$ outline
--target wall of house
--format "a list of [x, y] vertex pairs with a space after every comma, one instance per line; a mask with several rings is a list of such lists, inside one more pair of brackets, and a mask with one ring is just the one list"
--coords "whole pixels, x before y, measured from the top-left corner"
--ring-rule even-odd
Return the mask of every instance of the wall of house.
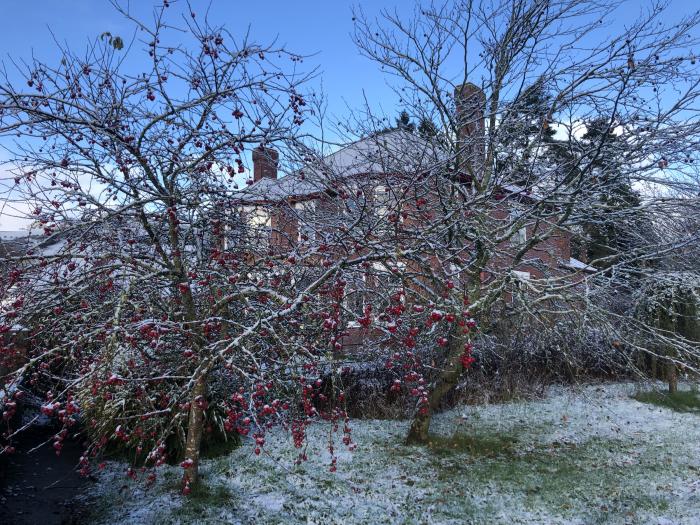
[[[512, 240], [504, 242], [498, 248], [502, 255], [494, 258], [482, 276], [484, 283], [494, 277], [491, 274], [514, 270], [516, 278], [511, 286], [516, 287], [520, 284], [518, 280], [537, 279], [548, 277], [570, 276], [573, 282], [580, 282], [585, 276], [562, 267], [562, 263], [568, 263], [571, 253], [571, 234], [562, 230], [548, 231], [552, 228], [548, 225], [540, 226], [536, 231], [534, 224], [528, 224], [525, 228], [526, 241], [539, 233], [547, 232], [549, 236], [526, 252], [521, 262], [513, 267], [512, 255], [517, 249]], [[344, 214], [345, 204], [340, 198], [325, 194], [309, 201], [290, 204], [285, 202], [273, 207], [268, 207], [270, 218], [270, 245], [276, 253], [286, 253], [296, 249], [303, 249], [305, 243], [318, 243], [324, 235], [324, 231], [315, 231], [312, 238], [300, 239], [300, 228], [305, 229], [299, 219], [305, 213], [314, 213], [316, 220], [320, 217], [328, 233], [337, 233], [338, 226], [346, 223], [348, 218]], [[398, 227], [408, 231], [420, 227], [421, 223], [433, 220], [435, 207], [428, 202], [418, 206], [415, 199], [408, 199], [403, 205], [404, 216], [398, 221]], [[365, 344], [369, 339], [382, 337], [381, 331], [364, 329], [358, 325], [349, 327], [347, 334], [342, 340], [343, 348], [349, 353]], [[490, 213], [494, 222], [502, 221], [504, 225], [509, 219], [511, 211], [509, 207], [515, 203], [509, 199], [505, 199], [493, 207]], [[503, 299], [505, 306], [513, 301], [512, 291], [505, 291]], [[415, 271], [420, 270], [409, 263], [407, 269]], [[439, 264], [436, 259], [433, 263], [437, 272]], [[371, 192], [371, 188], [364, 188], [364, 192]], [[381, 184], [381, 180], [374, 183]], [[396, 227], [395, 223], [389, 227]]]

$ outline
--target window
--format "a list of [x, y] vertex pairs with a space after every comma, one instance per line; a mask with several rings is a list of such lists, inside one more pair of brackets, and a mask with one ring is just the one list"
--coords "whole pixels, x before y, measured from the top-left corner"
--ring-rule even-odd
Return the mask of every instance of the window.
[[270, 215], [267, 210], [263, 209], [259, 207], [245, 207], [244, 210], [245, 217], [249, 227], [254, 228], [269, 228], [271, 224]]
[[531, 276], [530, 272], [524, 271], [518, 271], [514, 270], [513, 273], [517, 279], [516, 283], [519, 285], [523, 285], [528, 281], [530, 280]]
[[260, 241], [266, 244], [269, 240], [271, 232], [271, 217], [269, 211], [259, 206], [251, 206], [243, 208], [243, 216], [247, 225], [248, 233], [252, 238]]
[[389, 188], [383, 185], [378, 185], [374, 190], [374, 206], [375, 212], [378, 217], [383, 219], [386, 218], [389, 212], [390, 200], [390, 195]]
[[365, 292], [361, 290], [358, 289], [354, 290], [349, 290], [345, 297], [345, 307], [356, 317], [361, 317], [364, 315], [365, 297]]
[[530, 272], [524, 271], [518, 271], [514, 270], [513, 272], [514, 279], [512, 288], [508, 295], [507, 302], [510, 306], [515, 306], [523, 297], [527, 292], [528, 282], [531, 278]]
[[304, 242], [315, 241], [317, 232], [316, 209], [316, 200], [309, 200], [311, 201], [298, 202], [294, 204], [298, 222], [298, 242]]
[[343, 305], [356, 319], [351, 319], [347, 325], [351, 327], [358, 327], [360, 323], [356, 320], [364, 316], [365, 301], [367, 292], [367, 275], [364, 273], [345, 276], [347, 280]]
[[[397, 300], [405, 301], [405, 294], [396, 294], [402, 287], [400, 281], [389, 268], [382, 263], [373, 263], [372, 267], [365, 272], [347, 274], [343, 276], [347, 282], [343, 306], [355, 316], [355, 320], [351, 320], [349, 326], [359, 327], [358, 320], [366, 315], [365, 309], [369, 304], [373, 307], [372, 316], [382, 322], [383, 313], [388, 306], [395, 304]], [[406, 265], [399, 262], [396, 266], [402, 270]]]
[[[522, 226], [516, 230], [511, 238], [511, 244], [515, 246], [521, 246], [525, 244], [527, 240], [527, 230], [526, 226]], [[517, 227], [518, 221], [522, 221], [522, 216], [515, 211], [511, 211], [509, 215], [508, 219], [513, 225]]]
[[380, 231], [386, 231], [392, 229], [396, 223], [403, 223], [403, 217], [399, 206], [396, 197], [389, 186], [380, 184], [374, 188], [372, 196], [372, 210], [375, 223]]

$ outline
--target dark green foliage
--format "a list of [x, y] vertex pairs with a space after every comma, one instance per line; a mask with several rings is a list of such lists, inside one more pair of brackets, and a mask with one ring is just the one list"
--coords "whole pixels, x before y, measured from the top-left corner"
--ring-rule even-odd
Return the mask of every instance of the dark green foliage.
[[427, 444], [428, 448], [435, 453], [442, 455], [458, 452], [467, 453], [473, 457], [491, 457], [503, 455], [507, 456], [511, 456], [515, 453], [517, 446], [517, 437], [501, 433], [497, 434], [479, 434], [467, 433], [460, 434], [456, 433], [449, 437], [433, 434], [429, 436], [429, 440]]
[[433, 138], [437, 136], [438, 132], [437, 126], [434, 123], [434, 122], [427, 117], [423, 117], [420, 122], [417, 129], [420, 136], [427, 139]]
[[402, 110], [397, 118], [395, 118], [395, 125], [385, 127], [378, 132], [380, 133], [384, 133], [397, 130], [401, 130], [405, 131], [409, 133], [414, 133], [416, 130], [416, 124], [412, 121], [410, 116], [406, 110]]
[[642, 319], [666, 334], [676, 334], [689, 341], [700, 342], [700, 285], [697, 281], [697, 276], [689, 272], [687, 273], [669, 274], [652, 282], [640, 288], [636, 316]]
[[408, 113], [404, 109], [396, 120], [396, 124], [395, 129], [407, 131], [411, 133], [415, 132], [415, 125], [412, 121]]
[[578, 140], [572, 130], [557, 137], [556, 102], [544, 79], [538, 79], [511, 102], [498, 129], [499, 146], [495, 166], [501, 181], [526, 187], [536, 187], [541, 183], [560, 182], [573, 190], [582, 184], [592, 199], [574, 213], [580, 214], [580, 232], [572, 238], [572, 256], [593, 261], [600, 267], [608, 267], [621, 259], [635, 257], [651, 239], [653, 227], [641, 207], [641, 197], [632, 187], [625, 165], [625, 159], [632, 150], [632, 146], [617, 132], [618, 122], [613, 118], [603, 115], [582, 122], [587, 132]]
[[604, 267], [610, 266], [615, 260], [615, 256], [624, 256], [632, 254], [636, 248], [642, 248], [644, 236], [640, 232], [651, 231], [651, 225], [639, 208], [641, 201], [638, 193], [632, 189], [629, 177], [625, 174], [622, 163], [627, 145], [613, 131], [616, 124], [603, 116], [586, 123], [587, 130], [581, 141], [581, 146], [589, 158], [591, 169], [585, 176], [589, 184], [594, 187], [599, 200], [592, 206], [584, 223], [585, 241], [588, 259], [592, 261], [603, 259], [598, 265]]
[[500, 145], [497, 161], [497, 170], [500, 176], [509, 183], [526, 186], [535, 184], [545, 172], [549, 175], [566, 170], [572, 158], [567, 152], [567, 143], [555, 139], [556, 130], [551, 126], [551, 107], [553, 102], [544, 82], [540, 79], [525, 89], [510, 105], [498, 132]]
[[642, 282], [637, 294], [635, 317], [650, 327], [650, 332], [641, 343], [653, 349], [652, 361], [656, 359], [655, 355], [667, 356], [667, 372], [670, 392], [674, 394], [677, 387], [677, 373], [676, 366], [679, 358], [690, 363], [696, 363], [695, 353], [687, 350], [700, 344], [700, 285], [696, 274], [688, 272], [661, 274], [649, 282]]

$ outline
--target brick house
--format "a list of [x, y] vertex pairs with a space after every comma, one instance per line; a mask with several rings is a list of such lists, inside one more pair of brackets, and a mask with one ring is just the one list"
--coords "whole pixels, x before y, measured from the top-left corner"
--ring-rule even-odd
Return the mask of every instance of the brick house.
[[[400, 186], [402, 174], [420, 174], [441, 161], [439, 149], [418, 135], [401, 130], [393, 130], [361, 139], [344, 147], [309, 167], [283, 177], [278, 177], [279, 154], [273, 148], [261, 147], [253, 151], [253, 176], [247, 187], [238, 193], [238, 205], [250, 228], [271, 252], [281, 254], [302, 250], [307, 242], [322, 242], [323, 236], [332, 233], [334, 227], [343, 228], [347, 217], [342, 208], [348, 206], [342, 195], [348, 187], [361, 189], [368, 197], [368, 217], [381, 216], [383, 211], [389, 210], [393, 186]], [[512, 255], [526, 241], [546, 228], [525, 220], [523, 226], [508, 240], [498, 245], [498, 255], [493, 258], [487, 271], [482, 272], [481, 279], [486, 283], [499, 271], [511, 268], [514, 286], [529, 280], [555, 276], [580, 282], [596, 269], [571, 256], [571, 233], [557, 228], [526, 252], [519, 263], [512, 269]], [[469, 83], [458, 94], [458, 116], [466, 117], [463, 134], [471, 137], [465, 148], [473, 165], [484, 165], [482, 139], [484, 131], [482, 92]], [[495, 228], [517, 218], [518, 210], [537, 203], [538, 197], [522, 187], [504, 184], [496, 190], [489, 212]], [[326, 231], [312, 231], [298, 217], [308, 214], [323, 214]], [[409, 218], [393, 217], [408, 228], [417, 222], [416, 216], [411, 213]], [[468, 187], [472, 174], [463, 173], [461, 181]], [[505, 291], [504, 304], [512, 303], [513, 293]], [[430, 207], [430, 190], [426, 190], [424, 201]], [[353, 310], [362, 310], [360, 304]]]

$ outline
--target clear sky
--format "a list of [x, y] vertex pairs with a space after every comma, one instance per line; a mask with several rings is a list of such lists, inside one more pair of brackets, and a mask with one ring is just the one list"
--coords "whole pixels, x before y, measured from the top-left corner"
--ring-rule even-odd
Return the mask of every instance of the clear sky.
[[[370, 19], [382, 8], [397, 9], [400, 14], [409, 15], [417, 4], [411, 0], [191, 0], [192, 9], [201, 17], [208, 8], [210, 20], [216, 25], [225, 25], [233, 34], [244, 33], [249, 27], [253, 39], [264, 44], [276, 38], [292, 52], [311, 56], [305, 61], [308, 68], [318, 66], [323, 89], [327, 97], [329, 116], [345, 116], [348, 108], [358, 108], [365, 96], [375, 110], [380, 106], [389, 115], [396, 115], [399, 110], [398, 100], [388, 86], [377, 65], [360, 56], [350, 37], [353, 27], [351, 8], [359, 3]], [[54, 38], [75, 50], [82, 50], [90, 40], [107, 31], [120, 36], [127, 42], [133, 35], [133, 24], [117, 13], [108, 0], [4, 0], [0, 20], [0, 59], [6, 63], [14, 59], [29, 58], [32, 53], [49, 63], [59, 59]], [[162, 0], [120, 0], [140, 19], [149, 21], [154, 6], [162, 4]], [[618, 12], [618, 23], [622, 25], [635, 19], [643, 6], [650, 5], [648, 0], [629, 0]], [[700, 7], [700, 0], [670, 0], [669, 23], [684, 14]], [[18, 227], [17, 223], [3, 216], [0, 209], [0, 230]], [[184, 0], [171, 0], [175, 5], [170, 15], [189, 10]]]
[[[193, 8], [201, 17], [209, 6], [210, 19], [227, 27], [233, 33], [246, 31], [250, 25], [252, 37], [264, 44], [276, 37], [293, 52], [303, 54], [316, 54], [307, 61], [307, 65], [318, 65], [321, 69], [324, 90], [329, 98], [331, 112], [340, 114], [344, 112], [344, 100], [351, 105], [361, 104], [363, 89], [373, 102], [383, 102], [389, 111], [396, 102], [376, 65], [359, 55], [350, 38], [353, 26], [351, 7], [359, 4], [370, 17], [383, 8], [396, 9], [401, 13], [410, 14], [416, 4], [412, 0], [190, 0]], [[108, 0], [4, 0], [0, 20], [0, 57], [28, 57], [33, 52], [43, 58], [49, 58], [56, 52], [52, 32], [59, 41], [68, 43], [74, 50], [84, 47], [88, 40], [106, 31], [126, 37], [132, 35], [132, 26], [115, 11]], [[162, 0], [119, 0], [142, 19], [148, 20], [154, 6], [162, 4]], [[619, 12], [619, 20], [621, 24], [636, 17], [641, 7], [650, 4], [648, 0], [629, 0]], [[669, 14], [674, 19], [684, 13], [700, 8], [700, 0], [671, 0]], [[178, 0], [173, 11], [186, 8], [186, 1]]]
[[[270, 43], [275, 37], [291, 51], [304, 55], [314, 55], [306, 60], [307, 67], [319, 66], [324, 90], [329, 100], [330, 113], [344, 114], [345, 104], [356, 105], [362, 103], [363, 88], [374, 102], [384, 101], [388, 96], [393, 106], [393, 95], [387, 88], [377, 67], [359, 55], [350, 38], [353, 26], [351, 7], [358, 3], [347, 0], [269, 0], [263, 1], [233, 0], [191, 0], [192, 9], [201, 17], [209, 7], [209, 19], [216, 25], [225, 25], [233, 34], [245, 32], [250, 25], [252, 38], [262, 44]], [[89, 40], [107, 31], [122, 36], [126, 41], [133, 33], [133, 25], [116, 12], [108, 0], [13, 0], [2, 2], [2, 15], [0, 19], [0, 55], [5, 62], [8, 57], [30, 57], [32, 52], [44, 59], [52, 58], [56, 52], [54, 38], [69, 45], [74, 50], [82, 49]], [[407, 0], [366, 0], [361, 4], [368, 16], [385, 7], [411, 13], [414, 2]], [[121, 0], [121, 5], [129, 5], [131, 11], [143, 20], [150, 20], [153, 6], [162, 4], [162, 0]], [[174, 3], [173, 12], [183, 11], [188, 5], [181, 0]]]

